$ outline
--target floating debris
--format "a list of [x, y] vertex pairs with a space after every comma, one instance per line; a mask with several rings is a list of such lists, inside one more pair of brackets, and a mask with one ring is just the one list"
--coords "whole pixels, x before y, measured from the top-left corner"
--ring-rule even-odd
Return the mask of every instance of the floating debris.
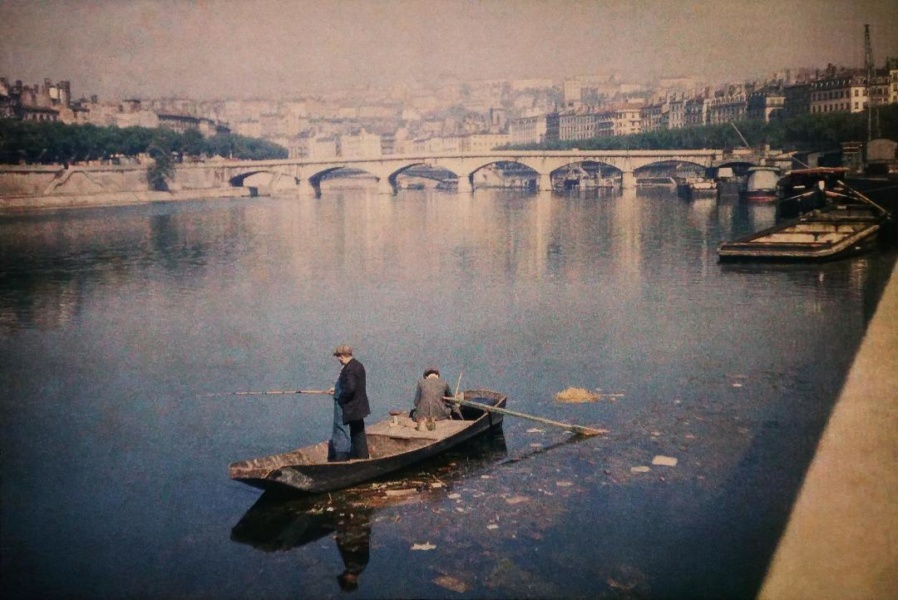
[[388, 496], [394, 497], [397, 496], [406, 496], [415, 494], [418, 492], [417, 489], [411, 488], [406, 489], [386, 490], [385, 493]]
[[630, 468], [630, 472], [635, 473], [646, 473], [651, 471], [651, 468], [647, 466], [635, 466]]
[[496, 524], [488, 524], [487, 527], [488, 530], [494, 530], [499, 528], [500, 527]]
[[447, 575], [443, 575], [434, 579], [433, 583], [451, 591], [458, 593], [463, 593], [467, 591], [467, 584], [459, 579]]
[[452, 493], [447, 496], [448, 499], [457, 499], [461, 498], [461, 494], [457, 493]]
[[678, 462], [677, 458], [658, 455], [653, 458], [652, 464], [655, 465], [668, 466], [672, 467], [676, 466]]
[[435, 549], [436, 547], [435, 545], [429, 542], [426, 542], [422, 544], [417, 543], [412, 545], [411, 550], [414, 551], [430, 551]]
[[587, 389], [570, 387], [560, 392], [556, 393], [555, 400], [559, 402], [572, 403], [580, 403], [595, 402], [599, 400], [600, 395]]
[[510, 505], [514, 505], [529, 501], [529, 498], [524, 496], [513, 496], [515, 497], [506, 498], [506, 502]]
[[543, 433], [546, 431], [538, 428], [532, 428], [527, 430], [527, 433]]
[[557, 487], [570, 487], [574, 485], [573, 482], [569, 481], [557, 481], [556, 484]]

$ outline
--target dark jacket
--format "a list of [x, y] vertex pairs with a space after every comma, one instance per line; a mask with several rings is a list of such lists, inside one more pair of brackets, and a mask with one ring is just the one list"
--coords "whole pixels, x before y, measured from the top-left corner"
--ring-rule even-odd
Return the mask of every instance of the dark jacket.
[[342, 368], [335, 388], [339, 390], [339, 395], [336, 399], [343, 409], [343, 423], [348, 424], [349, 422], [363, 419], [370, 414], [370, 409], [366, 389], [366, 374], [364, 366], [354, 358]]
[[416, 419], [426, 418], [441, 419], [449, 419], [452, 408], [442, 398], [453, 395], [449, 386], [444, 380], [438, 377], [430, 378], [425, 377], [418, 381], [414, 402]]

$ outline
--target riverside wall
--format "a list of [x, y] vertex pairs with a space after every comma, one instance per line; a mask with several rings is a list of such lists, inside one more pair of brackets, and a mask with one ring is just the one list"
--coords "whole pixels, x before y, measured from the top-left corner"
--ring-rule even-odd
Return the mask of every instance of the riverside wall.
[[17, 166], [0, 166], [0, 210], [11, 211], [68, 207], [84, 207], [186, 199], [267, 195], [272, 191], [268, 185], [257, 186], [233, 187], [221, 170], [204, 165], [177, 165], [167, 191], [152, 190], [147, 182], [147, 165], [98, 165], [76, 166], [45, 165]]

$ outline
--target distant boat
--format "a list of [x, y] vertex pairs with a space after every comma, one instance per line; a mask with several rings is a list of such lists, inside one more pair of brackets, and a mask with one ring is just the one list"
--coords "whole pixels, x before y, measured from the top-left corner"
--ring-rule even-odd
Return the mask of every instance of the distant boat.
[[641, 178], [638, 178], [636, 184], [638, 188], [661, 188], [676, 189], [677, 183], [673, 177], [645, 177]]
[[740, 196], [744, 199], [751, 202], [772, 202], [776, 200], [777, 196], [776, 190], [780, 174], [780, 170], [773, 167], [753, 167], [748, 170], [744, 189], [740, 191]]
[[718, 196], [729, 195], [738, 195], [740, 188], [740, 182], [741, 178], [737, 175], [732, 167], [718, 167], [715, 171], [713, 179], [717, 185]]
[[717, 194], [717, 184], [714, 180], [698, 176], [689, 176], [679, 180], [677, 186], [678, 194], [683, 198], [689, 200], [708, 198], [716, 198]]

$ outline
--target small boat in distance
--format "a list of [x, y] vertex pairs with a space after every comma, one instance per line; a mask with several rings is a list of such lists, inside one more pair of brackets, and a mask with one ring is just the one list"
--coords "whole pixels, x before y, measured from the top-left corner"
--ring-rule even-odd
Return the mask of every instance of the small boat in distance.
[[473, 437], [501, 426], [504, 415], [476, 408], [471, 404], [481, 404], [489, 408], [504, 409], [508, 398], [500, 393], [488, 390], [468, 390], [463, 393], [464, 403], [460, 408], [462, 419], [436, 421], [434, 430], [417, 431], [415, 422], [405, 414], [392, 413], [392, 418], [372, 425], [366, 428], [370, 458], [336, 462], [327, 462], [327, 441], [279, 454], [246, 460], [229, 464], [230, 478], [264, 489], [290, 489], [314, 493], [330, 491], [343, 488], [384, 475], [436, 455]]
[[674, 190], [677, 186], [676, 180], [672, 177], [643, 177], [637, 179], [636, 185], [638, 189], [660, 188], [664, 188]]
[[691, 200], [706, 198], [715, 198], [717, 195], [717, 184], [714, 180], [701, 177], [687, 179], [687, 186], [686, 197]]
[[779, 169], [772, 167], [753, 167], [748, 170], [744, 187], [740, 192], [740, 196], [745, 200], [751, 202], [773, 202], [777, 199], [776, 191], [780, 173]]

